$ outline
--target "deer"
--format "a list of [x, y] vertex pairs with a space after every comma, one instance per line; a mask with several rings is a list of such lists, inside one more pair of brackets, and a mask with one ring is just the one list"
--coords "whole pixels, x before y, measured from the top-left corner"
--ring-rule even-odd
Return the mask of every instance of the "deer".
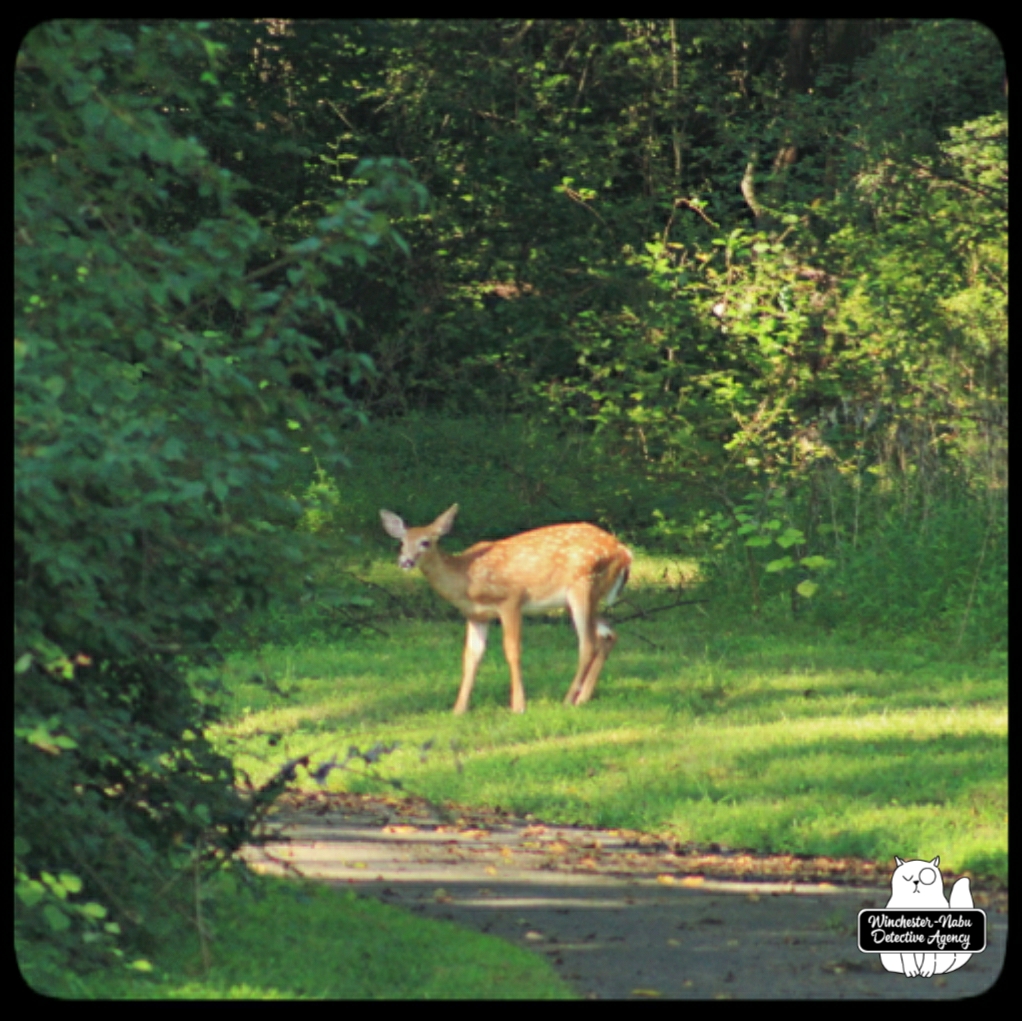
[[563, 703], [579, 707], [592, 697], [600, 672], [617, 639], [607, 622], [597, 615], [601, 600], [611, 606], [627, 581], [633, 554], [613, 536], [592, 524], [580, 522], [546, 526], [494, 541], [482, 541], [455, 555], [440, 550], [438, 541], [450, 531], [460, 505], [454, 504], [424, 527], [407, 527], [399, 516], [387, 510], [379, 511], [385, 532], [402, 543], [397, 564], [406, 571], [418, 566], [435, 592], [460, 610], [467, 620], [461, 684], [453, 712], [456, 716], [466, 712], [478, 669], [486, 648], [488, 628], [493, 619], [501, 619], [504, 652], [511, 674], [511, 712], [525, 712], [525, 697], [520, 665], [522, 616], [565, 607], [569, 612], [579, 640], [578, 666]]

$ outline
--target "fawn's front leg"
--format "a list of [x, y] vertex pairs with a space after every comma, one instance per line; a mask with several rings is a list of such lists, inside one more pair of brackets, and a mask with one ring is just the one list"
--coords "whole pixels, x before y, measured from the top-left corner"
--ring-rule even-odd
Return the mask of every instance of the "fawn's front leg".
[[463, 673], [461, 685], [454, 709], [456, 715], [462, 714], [467, 710], [470, 696], [475, 680], [479, 665], [486, 648], [489, 621], [468, 619], [466, 639], [463, 655]]
[[510, 669], [511, 681], [511, 692], [510, 707], [513, 712], [520, 713], [525, 712], [525, 698], [520, 665], [522, 616], [520, 607], [516, 605], [502, 608], [500, 614], [503, 633], [503, 643], [505, 655]]

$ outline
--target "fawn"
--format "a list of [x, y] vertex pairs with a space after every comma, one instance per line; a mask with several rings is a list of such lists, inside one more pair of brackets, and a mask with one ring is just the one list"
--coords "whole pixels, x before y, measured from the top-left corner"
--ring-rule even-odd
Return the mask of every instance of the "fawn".
[[459, 508], [455, 503], [428, 526], [408, 528], [400, 517], [386, 510], [379, 511], [385, 532], [402, 542], [398, 563], [406, 571], [418, 565], [434, 590], [466, 615], [467, 625], [462, 681], [453, 713], [465, 713], [479, 665], [485, 650], [490, 620], [501, 618], [504, 650], [511, 674], [511, 710], [524, 713], [525, 699], [520, 666], [522, 614], [567, 607], [579, 639], [579, 663], [564, 704], [581, 705], [591, 698], [600, 672], [616, 640], [615, 632], [596, 614], [601, 599], [611, 605], [627, 581], [632, 556], [629, 550], [610, 534], [591, 524], [575, 523], [547, 526], [496, 541], [479, 542], [460, 554], [448, 554], [439, 549], [438, 540], [449, 532]]

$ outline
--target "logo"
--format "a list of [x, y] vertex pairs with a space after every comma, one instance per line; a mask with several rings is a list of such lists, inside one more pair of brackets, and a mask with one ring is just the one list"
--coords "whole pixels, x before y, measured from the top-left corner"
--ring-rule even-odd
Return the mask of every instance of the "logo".
[[952, 887], [949, 899], [945, 897], [938, 856], [928, 862], [919, 860], [904, 861], [895, 856], [896, 866], [891, 879], [892, 894], [885, 908], [861, 910], [858, 917], [858, 947], [863, 953], [879, 953], [884, 969], [911, 977], [929, 977], [948, 973], [965, 966], [972, 954], [986, 950], [986, 916], [983, 910], [974, 908], [969, 878], [960, 878]]

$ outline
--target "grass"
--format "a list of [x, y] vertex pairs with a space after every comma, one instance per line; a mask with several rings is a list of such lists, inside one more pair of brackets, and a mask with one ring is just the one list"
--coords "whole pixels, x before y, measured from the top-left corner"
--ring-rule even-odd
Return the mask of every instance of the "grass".
[[[291, 758], [311, 754], [312, 766], [379, 743], [401, 745], [370, 767], [357, 758], [329, 774], [330, 788], [378, 791], [387, 779], [439, 803], [497, 806], [550, 821], [642, 830], [704, 845], [879, 860], [941, 857], [942, 869], [1007, 882], [1007, 674], [1004, 654], [959, 658], [919, 637], [854, 639], [805, 625], [759, 625], [691, 605], [618, 624], [619, 640], [592, 702], [576, 710], [560, 704], [576, 665], [576, 637], [563, 617], [533, 618], [525, 624], [522, 647], [528, 712], [512, 715], [499, 629], [494, 629], [467, 715], [453, 717], [465, 625], [434, 595], [418, 573], [400, 573], [389, 558], [365, 562], [357, 573], [377, 585], [374, 630], [339, 630], [329, 606], [280, 618], [270, 630], [284, 639], [254, 651], [230, 653], [217, 677], [196, 672], [196, 684], [219, 688], [224, 720], [209, 735], [258, 784]], [[35, 988], [60, 997], [118, 999], [355, 999], [555, 998], [571, 996], [543, 957], [494, 939], [325, 886], [256, 877], [254, 899], [224, 877], [211, 884], [205, 913], [213, 925], [205, 962], [194, 931], [183, 919], [151, 958], [152, 970], [74, 975], [18, 950], [22, 971]], [[668, 586], [694, 581], [695, 565], [639, 552], [617, 619], [677, 598]]]
[[[522, 642], [528, 712], [518, 717], [508, 711], [508, 679], [497, 630], [492, 636], [467, 716], [451, 716], [459, 675], [463, 626], [454, 615], [437, 621], [392, 620], [384, 631], [230, 656], [226, 722], [213, 735], [257, 783], [288, 757], [312, 753], [314, 764], [358, 746], [401, 741], [401, 748], [372, 768], [331, 773], [331, 784], [378, 791], [375, 775], [401, 779], [405, 788], [438, 801], [491, 805], [553, 821], [642, 829], [682, 840], [758, 850], [874, 858], [939, 856], [950, 870], [1007, 879], [1007, 679], [1003, 661], [959, 660], [922, 642], [856, 641], [796, 626], [769, 630], [712, 620], [693, 606], [625, 623], [593, 703], [570, 710], [560, 704], [575, 667], [575, 636], [564, 622], [529, 621]], [[630, 591], [637, 603], [669, 601], [657, 588], [667, 564], [639, 556]], [[426, 584], [418, 575], [393, 577], [380, 565], [373, 576], [395, 591]], [[283, 699], [255, 677], [269, 678], [288, 695]], [[434, 742], [423, 762], [420, 745]]]
[[129, 970], [78, 975], [46, 969], [19, 948], [19, 962], [30, 986], [49, 995], [77, 999], [392, 999], [571, 998], [573, 994], [542, 957], [497, 939], [444, 922], [418, 918], [411, 913], [323, 885], [257, 877], [243, 888], [228, 874], [212, 882], [204, 913], [214, 938], [207, 943], [206, 960], [193, 927], [181, 927], [151, 960], [152, 971]]

